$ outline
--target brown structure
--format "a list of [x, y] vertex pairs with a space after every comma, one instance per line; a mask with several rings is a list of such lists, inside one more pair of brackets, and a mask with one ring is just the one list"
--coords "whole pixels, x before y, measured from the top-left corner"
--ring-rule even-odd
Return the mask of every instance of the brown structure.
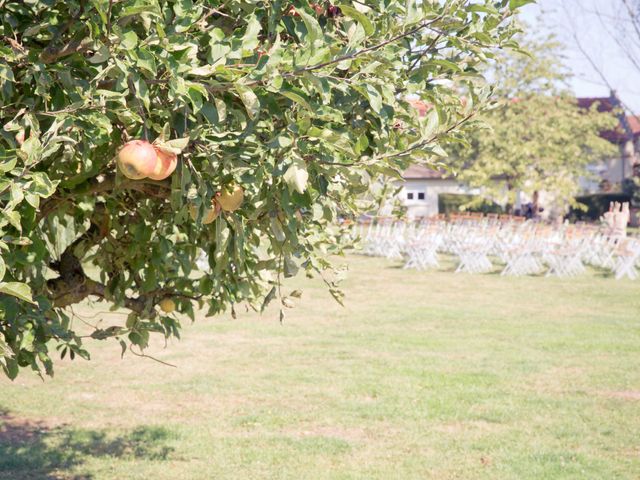
[[615, 91], [612, 91], [609, 97], [594, 97], [578, 98], [578, 105], [582, 108], [588, 109], [596, 105], [597, 110], [601, 112], [612, 112], [619, 118], [619, 124], [614, 130], [602, 132], [601, 136], [619, 147], [619, 155], [609, 159], [603, 159], [602, 164], [594, 167], [602, 181], [600, 186], [613, 189], [625, 179], [633, 176], [633, 168], [635, 164], [640, 163], [640, 118], [636, 116], [630, 116], [625, 113], [622, 104]]

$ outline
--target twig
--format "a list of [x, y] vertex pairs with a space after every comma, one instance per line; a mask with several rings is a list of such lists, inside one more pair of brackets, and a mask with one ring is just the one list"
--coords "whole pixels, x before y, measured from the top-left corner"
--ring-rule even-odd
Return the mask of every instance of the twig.
[[[422, 23], [416, 27], [406, 32], [399, 34], [380, 43], [333, 59], [310, 66], [297, 69], [291, 72], [286, 72], [281, 75], [284, 78], [292, 78], [304, 73], [314, 71], [347, 60], [351, 60], [360, 56], [380, 49], [392, 43], [412, 35], [417, 32], [429, 26], [443, 18], [443, 14], [427, 22]], [[225, 83], [214, 86], [208, 86], [207, 89], [212, 92], [225, 91], [232, 87], [233, 83]], [[262, 85], [267, 80], [256, 80], [244, 83], [245, 86], [255, 86]]]
[[400, 156], [404, 156], [415, 150], [423, 147], [437, 140], [440, 136], [445, 135], [451, 132], [465, 123], [473, 117], [478, 111], [473, 111], [465, 117], [460, 120], [445, 130], [437, 133], [428, 139], [420, 142], [406, 149], [399, 152], [384, 155], [377, 158], [382, 159], [396, 157]]
[[349, 54], [338, 57], [331, 60], [306, 67], [301, 68], [287, 74], [281, 75], [284, 77], [295, 76], [301, 73], [312, 71], [347, 60], [353, 59], [359, 56], [379, 49], [389, 44], [414, 34], [423, 29], [428, 27], [441, 19], [444, 15], [441, 15], [430, 21], [422, 23], [416, 27], [406, 32], [397, 35], [380, 43]]
[[632, 22], [632, 24], [639, 38], [640, 38], [640, 26], [637, 21], [635, 13], [633, 10], [632, 6], [629, 4], [628, 0], [622, 0], [628, 12]]
[[113, 0], [109, 0], [109, 3], [107, 13], [107, 27], [106, 25], [107, 38], [107, 40], [111, 32], [111, 14], [113, 2]]
[[137, 180], [127, 180], [117, 184], [115, 180], [115, 174], [111, 174], [106, 176], [102, 182], [95, 180], [89, 184], [88, 188], [80, 188], [70, 191], [66, 197], [51, 197], [44, 202], [42, 204], [36, 218], [37, 223], [44, 218], [61, 205], [79, 196], [95, 195], [116, 190], [135, 190], [157, 198], [164, 199], [169, 198], [171, 188], [169, 183], [165, 181], [154, 181], [149, 179]]
[[442, 37], [442, 33], [438, 33], [438, 34], [426, 48], [421, 51], [419, 56], [412, 63], [409, 68], [409, 71], [412, 71], [416, 64], [423, 58], [425, 54], [431, 50], [440, 39]]
[[155, 357], [142, 353], [138, 353], [133, 350], [132, 345], [129, 345], [129, 348], [130, 352], [136, 356], [143, 358], [147, 358], [169, 367], [177, 368], [177, 366], [161, 360]]
[[129, 76], [128, 81], [128, 85], [131, 93], [136, 100], [137, 98], [138, 108], [141, 116], [143, 120], [143, 127], [144, 139], [148, 141], [149, 139], [146, 115], [144, 111], [144, 107], [141, 98], [137, 95], [137, 91], [135, 85], [131, 76]]

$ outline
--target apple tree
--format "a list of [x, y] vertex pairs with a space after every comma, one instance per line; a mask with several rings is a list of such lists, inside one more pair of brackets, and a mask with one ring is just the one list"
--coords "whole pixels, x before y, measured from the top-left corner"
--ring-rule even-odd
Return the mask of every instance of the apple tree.
[[[148, 344], [150, 333], [178, 337], [181, 318], [194, 317], [194, 308], [213, 316], [242, 303], [259, 309], [274, 299], [290, 307], [292, 294], [280, 289], [280, 279], [301, 272], [324, 275], [331, 266], [326, 257], [339, 253], [349, 241], [337, 217], [357, 215], [371, 186], [397, 176], [411, 162], [432, 163], [444, 154], [441, 143], [465, 134], [491, 94], [480, 73], [499, 48], [515, 48], [513, 14], [530, 0], [350, 0], [340, 3], [268, 0], [0, 0], [0, 366], [13, 379], [22, 366], [52, 375], [52, 355], [89, 358], [82, 338], [114, 339], [139, 354]], [[105, 325], [81, 336], [75, 329], [73, 304], [97, 301], [128, 312], [120, 324]], [[431, 110], [421, 119], [409, 102], [420, 98]], [[199, 269], [194, 264], [204, 251], [210, 268]], [[329, 274], [326, 285], [339, 300], [341, 294]]]

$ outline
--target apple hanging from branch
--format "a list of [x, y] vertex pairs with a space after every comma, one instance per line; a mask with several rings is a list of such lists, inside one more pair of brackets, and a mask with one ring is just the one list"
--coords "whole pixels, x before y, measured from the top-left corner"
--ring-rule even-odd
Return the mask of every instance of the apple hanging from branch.
[[118, 154], [117, 161], [118, 167], [125, 177], [135, 180], [143, 179], [153, 174], [158, 161], [158, 157], [156, 150], [152, 144], [145, 140], [133, 140], [126, 143], [120, 150]]
[[[211, 207], [206, 208], [202, 218], [202, 224], [205, 225], [213, 223], [218, 216], [220, 211], [220, 207], [212, 199], [212, 203]], [[190, 205], [189, 208], [190, 217], [195, 221], [197, 220], [198, 212], [198, 208], [194, 205]]]
[[147, 176], [150, 178], [159, 181], [165, 179], [171, 175], [176, 168], [177, 164], [177, 155], [171, 151], [167, 150], [162, 147], [154, 146], [157, 154], [157, 158], [156, 165], [153, 172]]
[[233, 212], [238, 209], [241, 205], [243, 201], [244, 197], [244, 192], [241, 186], [237, 185], [233, 185], [223, 189], [216, 197], [216, 201], [224, 211], [229, 212]]

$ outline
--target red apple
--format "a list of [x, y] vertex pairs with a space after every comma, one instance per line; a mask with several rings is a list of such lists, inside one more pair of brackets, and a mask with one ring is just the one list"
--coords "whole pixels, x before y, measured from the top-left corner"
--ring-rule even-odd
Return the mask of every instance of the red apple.
[[177, 165], [177, 155], [173, 153], [154, 146], [157, 155], [157, 159], [154, 171], [147, 176], [154, 180], [163, 180], [173, 173]]
[[148, 142], [144, 140], [134, 140], [125, 144], [121, 149], [118, 154], [117, 164], [124, 176], [128, 178], [136, 180], [145, 178], [153, 174], [158, 158], [155, 148]]

